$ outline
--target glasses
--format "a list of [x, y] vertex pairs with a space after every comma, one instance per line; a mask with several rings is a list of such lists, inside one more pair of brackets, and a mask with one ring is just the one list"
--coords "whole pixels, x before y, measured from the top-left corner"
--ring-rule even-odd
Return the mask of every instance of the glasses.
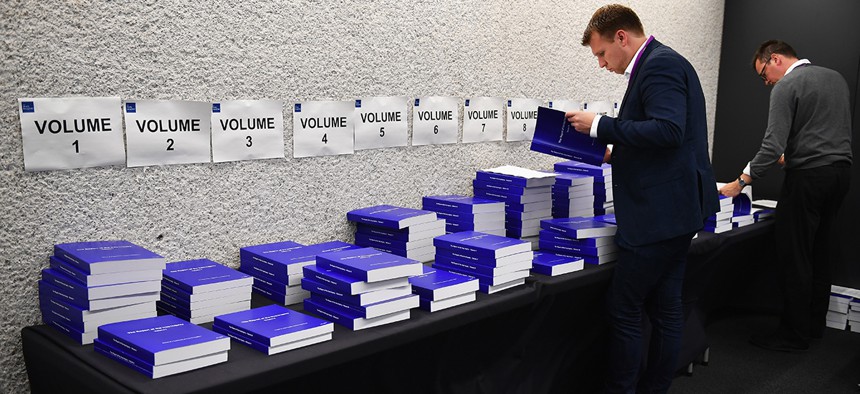
[[766, 69], [767, 66], [771, 59], [770, 57], [765, 63], [760, 73], [759, 72], [759, 76], [764, 82], [768, 82], [767, 76], [765, 75]]

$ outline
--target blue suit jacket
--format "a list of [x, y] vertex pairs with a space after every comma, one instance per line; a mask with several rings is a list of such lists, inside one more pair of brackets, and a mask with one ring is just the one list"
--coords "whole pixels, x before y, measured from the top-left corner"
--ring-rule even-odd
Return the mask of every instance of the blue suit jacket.
[[617, 239], [623, 245], [639, 246], [664, 240], [700, 230], [705, 219], [719, 210], [719, 204], [715, 181], [708, 154], [707, 125], [704, 95], [696, 72], [688, 61], [669, 47], [653, 39], [643, 51], [642, 58], [630, 81], [617, 118], [601, 117], [598, 127], [598, 137], [602, 142], [614, 144], [612, 155], [615, 212], [618, 225]]

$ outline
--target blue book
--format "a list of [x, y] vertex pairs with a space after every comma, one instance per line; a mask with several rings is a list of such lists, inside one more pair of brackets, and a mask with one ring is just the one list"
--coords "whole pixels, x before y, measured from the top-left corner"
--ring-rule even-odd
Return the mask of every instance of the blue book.
[[[477, 297], [475, 292], [470, 292], [459, 295], [438, 300], [432, 300], [424, 298], [420, 298], [419, 308], [430, 312], [434, 312], [475, 301]], [[480, 283], [476, 286], [480, 287]]]
[[483, 170], [481, 170], [476, 172], [476, 180], [498, 184], [515, 186], [520, 187], [531, 187], [548, 186], [554, 184], [554, 174], [548, 173], [542, 176], [525, 176], [525, 173], [521, 176]]
[[598, 140], [575, 130], [566, 119], [565, 112], [540, 106], [538, 112], [534, 135], [531, 146], [531, 150], [571, 160], [597, 165], [602, 164], [606, 150], [606, 145]]
[[461, 268], [457, 266], [448, 265], [438, 261], [437, 261], [432, 264], [433, 268], [446, 270], [472, 276], [478, 279], [480, 285], [496, 286], [501, 284], [510, 282], [528, 277], [530, 272], [530, 268], [494, 276], [475, 273]]
[[549, 186], [527, 187], [495, 182], [475, 179], [473, 182], [473, 189], [483, 189], [509, 195], [522, 195], [546, 193]]
[[147, 363], [154, 365], [160, 365], [230, 350], [230, 341], [228, 337], [211, 331], [171, 315], [164, 315], [156, 317], [103, 325], [98, 328], [98, 338], [107, 345], [119, 349]]
[[581, 173], [573, 173], [562, 172], [558, 173], [557, 172], [555, 185], [564, 186], [577, 186], [582, 185], [593, 184], [595, 180], [594, 176]]
[[299, 340], [276, 346], [268, 346], [262, 343], [246, 337], [213, 324], [213, 331], [229, 336], [233, 340], [268, 355], [272, 355], [299, 348], [327, 341], [332, 339], [332, 333], [323, 334], [308, 338]]
[[159, 292], [153, 292], [124, 296], [90, 300], [83, 298], [67, 289], [58, 287], [43, 280], [38, 281], [40, 297], [51, 297], [87, 310], [99, 310], [146, 302], [155, 301], [159, 299]]
[[531, 251], [531, 244], [525, 241], [483, 233], [471, 231], [444, 235], [434, 239], [434, 245], [438, 248], [442, 248], [457, 251], [461, 253], [478, 257], [487, 257], [493, 259], [524, 252]]
[[156, 280], [143, 282], [135, 282], [111, 285], [97, 286], [89, 287], [67, 276], [61, 272], [51, 268], [42, 269], [41, 276], [43, 281], [54, 286], [64, 290], [66, 294], [77, 300], [76, 304], [81, 305], [91, 300], [119, 297], [145, 293], [158, 292], [161, 286], [160, 281]]
[[541, 228], [543, 229], [557, 232], [569, 237], [578, 239], [610, 236], [615, 235], [617, 228], [615, 225], [597, 221], [592, 218], [577, 217], [571, 218], [547, 219], [541, 221]]
[[308, 312], [313, 313], [325, 319], [354, 330], [364, 329], [409, 319], [411, 315], [410, 309], [371, 319], [364, 318], [359, 312], [333, 304], [328, 304], [324, 305], [319, 303], [317, 299], [309, 298], [304, 300], [304, 310]]
[[368, 282], [377, 282], [397, 278], [418, 275], [422, 273], [421, 262], [371, 248], [362, 248], [336, 252], [326, 253], [318, 255], [316, 260], [318, 268], [336, 270], [345, 275]]
[[247, 287], [249, 294], [253, 281], [251, 276], [208, 259], [192, 260], [168, 263], [163, 273], [163, 280], [175, 287], [191, 294], [210, 292], [239, 287]]
[[44, 300], [40, 299], [40, 309], [43, 316], [50, 315], [55, 319], [80, 332], [94, 332], [99, 325], [119, 321], [130, 320], [147, 317], [152, 317], [156, 315], [155, 305], [151, 302], [132, 305], [126, 307], [112, 308], [115, 312], [110, 310], [90, 316], [85, 315], [88, 311], [76, 306], [53, 299], [48, 298]]
[[347, 213], [347, 219], [353, 222], [394, 229], [403, 229], [408, 227], [414, 225], [435, 221], [437, 218], [434, 212], [409, 208], [399, 207], [388, 205], [379, 205], [370, 207], [354, 210]]
[[80, 270], [89, 274], [99, 274], [130, 271], [164, 269], [166, 261], [163, 257], [144, 248], [124, 240], [100, 241], [55, 244], [54, 249], [54, 256], [62, 259], [73, 265]]
[[372, 236], [405, 241], [412, 241], [427, 238], [431, 238], [445, 233], [445, 222], [441, 220], [416, 225], [400, 230], [362, 224], [356, 224], [356, 233], [366, 234]]
[[510, 282], [504, 283], [497, 285], [492, 285], [481, 283], [479, 290], [484, 293], [491, 294], [519, 286], [525, 284], [525, 278], [521, 278]]
[[499, 212], [504, 210], [504, 205], [498, 201], [475, 197], [456, 195], [441, 195], [437, 196], [426, 196], [422, 198], [422, 209], [432, 211], [457, 212], [474, 214], [476, 213]]
[[595, 165], [574, 161], [558, 162], [554, 166], [554, 171], [562, 173], [569, 173], [589, 175], [595, 177], [595, 182], [598, 182], [597, 178], [611, 175], [611, 165], [607, 164]]
[[551, 242], [562, 243], [586, 247], [596, 247], [614, 244], [614, 237], [585, 238], [581, 239], [571, 238], [554, 231], [545, 230], [541, 230], [538, 237], [542, 240], [546, 240]]
[[161, 365], [155, 365], [146, 362], [138, 358], [126, 351], [127, 349], [111, 345], [106, 342], [99, 339], [95, 339], [94, 344], [94, 351], [123, 364], [149, 377], [154, 379], [197, 369], [228, 361], [228, 352], [224, 351]]
[[453, 258], [461, 261], [493, 267], [500, 267], [525, 261], [531, 261], [532, 257], [532, 251], [513, 254], [503, 257], [497, 258], [493, 258], [485, 256], [475, 256], [475, 255], [455, 250], [441, 248], [437, 250], [436, 258], [445, 257]]
[[511, 211], [505, 210], [505, 220], [527, 220], [540, 218], [543, 219], [549, 217], [551, 214], [551, 208], [546, 208], [548, 209], [527, 212]]
[[550, 193], [535, 194], [529, 195], [519, 195], [507, 194], [493, 190], [483, 189], [474, 189], [474, 194], [478, 197], [514, 204], [529, 204], [551, 200]]
[[49, 259], [50, 268], [60, 272], [72, 279], [88, 287], [110, 285], [135, 282], [152, 281], [157, 281], [162, 279], [162, 270], [160, 269], [121, 272], [93, 275], [87, 273], [79, 269], [66, 261], [51, 255]]
[[268, 278], [274, 280], [285, 283], [290, 283], [289, 276], [300, 274], [303, 266], [315, 263], [315, 259], [318, 254], [353, 249], [357, 249], [358, 246], [337, 240], [328, 242], [295, 248], [284, 249], [282, 253], [270, 254], [265, 258], [258, 255], [253, 256], [249, 255], [253, 259], [243, 259], [242, 264], [254, 269], [254, 271], [263, 271], [269, 273]]
[[595, 220], [611, 224], [617, 225], [615, 214], [606, 214], [604, 215], [595, 216], [594, 218]]
[[543, 252], [536, 252], [534, 256], [532, 272], [538, 273], [544, 275], [551, 276], [555, 276], [577, 271], [584, 269], [584, 260], [580, 258], [564, 256]]
[[352, 295], [392, 288], [407, 286], [409, 283], [407, 277], [396, 278], [378, 282], [371, 283], [346, 275], [339, 270], [325, 269], [314, 265], [304, 267], [304, 278], [309, 278], [327, 286], [337, 291]]
[[262, 307], [218, 316], [214, 318], [213, 328], [219, 327], [225, 330], [260, 343], [270, 347], [282, 345], [333, 332], [334, 328], [333, 323], [309, 315], [300, 313], [279, 305], [269, 305]]
[[294, 274], [297, 269], [300, 273], [301, 266], [297, 266], [293, 267], [284, 263], [285, 256], [293, 256], [292, 252], [300, 248], [306, 246], [292, 241], [284, 241], [273, 243], [249, 246], [240, 248], [240, 257], [241, 265], [255, 266], [272, 273], [281, 271], [283, 265], [287, 265], [288, 274]]
[[84, 332], [68, 325], [64, 320], [59, 318], [54, 315], [47, 315], [43, 314], [42, 319], [45, 324], [52, 327], [61, 333], [73, 339], [77, 343], [84, 345], [91, 344], [97, 335], [95, 331]]
[[[445, 219], [446, 225], [452, 222], [463, 223], [479, 223], [500, 221], [504, 219], [504, 209], [494, 212], [477, 214], [463, 213], [457, 213], [437, 211], [437, 216], [440, 218]], [[499, 202], [500, 206], [504, 207], [503, 203]]]
[[552, 200], [539, 201], [541, 202], [525, 203], [521, 204], [508, 201], [505, 201], [506, 212], [512, 211], [521, 212], [528, 212], [540, 210], [546, 210], [552, 208]]
[[614, 245], [608, 245], [600, 247], [595, 247], [583, 246], [561, 242], [552, 242], [544, 239], [539, 239], [539, 249], [583, 256], [598, 256], [616, 252], [618, 248]]
[[325, 297], [351, 305], [358, 306], [366, 306], [399, 298], [412, 294], [412, 290], [410, 285], [400, 287], [384, 289], [352, 295], [344, 291], [339, 290], [322, 282], [309, 278], [302, 278], [302, 288], [319, 297]]
[[[274, 291], [268, 288], [258, 287], [255, 280], [255, 284], [252, 288], [252, 291], [280, 304], [291, 305], [300, 303], [308, 297], [309, 293], [303, 289], [300, 293], [287, 294], [284, 292], [278, 291]], [[302, 288], [297, 286], [298, 290]]]
[[468, 293], [477, 291], [479, 287], [479, 280], [473, 276], [446, 270], [428, 267], [425, 266], [421, 275], [414, 276], [409, 279], [413, 292], [421, 297], [422, 302], [425, 300], [436, 301]]
[[504, 229], [504, 221], [501, 221], [488, 224], [477, 224], [470, 222], [459, 222], [453, 221], [446, 223], [446, 230], [451, 233], [457, 232], [472, 231], [480, 231], [498, 229]]
[[394, 239], [363, 234], [364, 233], [355, 233], [355, 244], [362, 247], [379, 247], [398, 252], [396, 254], [401, 255], [405, 254], [408, 250], [411, 250], [432, 245], [431, 237], [423, 240], [413, 241], [405, 241]]
[[459, 258], [448, 256], [437, 256], [435, 263], [449, 267], [455, 267], [461, 273], [473, 276], [481, 275], [493, 277], [516, 271], [526, 270], [532, 268], [532, 261], [527, 259], [519, 262], [499, 267], [493, 267], [464, 260]]
[[317, 294], [311, 293], [310, 299], [322, 306], [334, 306], [351, 310], [359, 314], [362, 318], [371, 319], [419, 307], [419, 296], [410, 293], [408, 295], [385, 301], [367, 305], [355, 305], [343, 302], [338, 299], [321, 296]]
[[751, 200], [745, 193], [741, 193], [732, 199], [734, 216], [745, 215], [750, 214], [751, 210]]

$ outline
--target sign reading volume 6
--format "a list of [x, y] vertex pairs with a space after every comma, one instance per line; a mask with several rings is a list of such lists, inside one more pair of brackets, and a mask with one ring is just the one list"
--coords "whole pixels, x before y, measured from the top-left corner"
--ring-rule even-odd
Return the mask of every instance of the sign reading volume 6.
[[295, 104], [293, 119], [293, 137], [294, 145], [293, 154], [295, 158], [332, 155], [349, 154], [354, 153], [354, 142], [353, 119], [354, 105], [353, 101], [310, 101]]
[[128, 167], [171, 164], [210, 163], [210, 106], [209, 102], [141, 100], [139, 101], [127, 101], [124, 106], [128, 155], [127, 162]]
[[459, 99], [454, 97], [419, 97], [414, 100], [413, 115], [413, 130], [412, 145], [447, 144], [457, 143], [459, 128]]
[[212, 129], [212, 154], [214, 162], [277, 158], [284, 158], [283, 102], [267, 100], [237, 100], [212, 103], [211, 111]]
[[465, 100], [464, 105], [463, 128], [463, 143], [491, 141], [501, 141], [503, 132], [504, 100], [501, 98], [479, 97]]
[[26, 171], [54, 170], [125, 164], [125, 154], [122, 135], [121, 99], [117, 97], [91, 98], [19, 98], [19, 110], [23, 142], [24, 164]]

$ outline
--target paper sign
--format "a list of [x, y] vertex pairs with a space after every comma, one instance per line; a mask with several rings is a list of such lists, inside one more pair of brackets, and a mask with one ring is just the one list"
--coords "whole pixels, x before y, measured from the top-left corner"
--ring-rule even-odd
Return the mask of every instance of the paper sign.
[[534, 133], [537, 116], [537, 108], [543, 104], [543, 100], [533, 99], [509, 99], [507, 102], [507, 132], [506, 141], [518, 141], [531, 140]]
[[490, 141], [501, 141], [503, 132], [504, 101], [502, 98], [480, 97], [467, 99], [464, 102], [463, 137], [463, 143]]
[[21, 125], [25, 171], [42, 171], [125, 164], [125, 150], [123, 144], [121, 101], [120, 97], [108, 97], [98, 98], [78, 97], [76, 98], [22, 98], [18, 100]]
[[354, 118], [355, 126], [355, 150], [371, 149], [389, 147], [406, 146], [408, 141], [408, 114], [406, 97], [374, 97], [355, 100]]
[[412, 125], [413, 130], [412, 145], [449, 144], [457, 143], [459, 129], [459, 99], [454, 97], [431, 97], [416, 98], [414, 102]]
[[608, 101], [594, 101], [592, 102], [587, 102], [583, 104], [583, 110], [588, 112], [592, 112], [600, 115], [604, 115], [612, 117], [616, 116], [615, 115], [615, 103]]
[[293, 140], [294, 144], [293, 157], [298, 158], [303, 157], [352, 154], [354, 146], [353, 121], [354, 101], [310, 101], [295, 104], [293, 120]]
[[548, 104], [548, 108], [566, 112], [575, 111], [582, 111], [582, 103], [575, 101], [568, 100], [564, 99], [558, 100], [550, 100]]
[[284, 158], [283, 102], [267, 100], [238, 100], [212, 103], [211, 113], [212, 131], [212, 153], [214, 162], [278, 158]]
[[210, 102], [186, 101], [138, 100], [125, 102], [124, 108], [126, 127], [126, 138], [128, 155], [127, 164], [130, 167], [177, 164], [206, 163], [210, 162]]

